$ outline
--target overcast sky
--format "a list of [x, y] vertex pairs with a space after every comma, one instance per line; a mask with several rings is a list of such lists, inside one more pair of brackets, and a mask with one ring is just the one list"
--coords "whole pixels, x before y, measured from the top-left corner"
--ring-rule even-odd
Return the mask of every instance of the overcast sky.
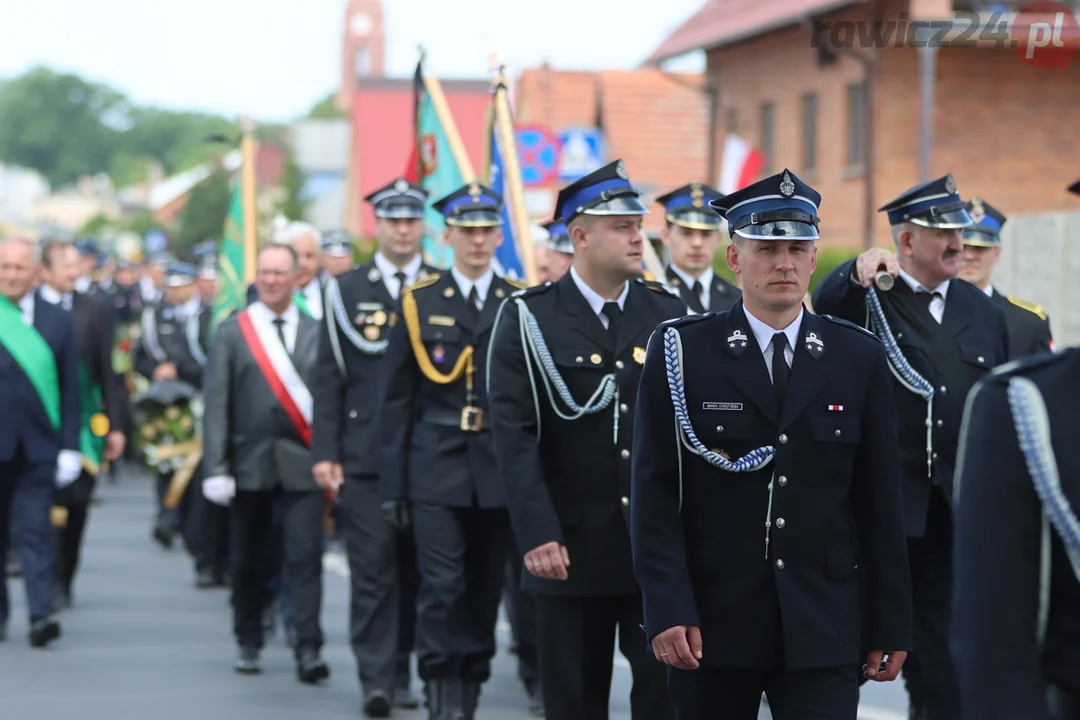
[[[0, 0], [0, 76], [11, 77], [38, 63], [117, 86], [137, 102], [283, 121], [296, 117], [339, 84], [346, 0]], [[547, 61], [560, 69], [634, 68], [671, 32], [706, 0], [621, 0], [383, 0], [387, 37], [388, 75], [408, 77], [415, 67], [418, 45], [427, 47], [429, 74], [445, 77], [487, 77], [489, 51], [496, 50], [511, 72]], [[699, 57], [680, 62], [677, 69], [699, 69]]]

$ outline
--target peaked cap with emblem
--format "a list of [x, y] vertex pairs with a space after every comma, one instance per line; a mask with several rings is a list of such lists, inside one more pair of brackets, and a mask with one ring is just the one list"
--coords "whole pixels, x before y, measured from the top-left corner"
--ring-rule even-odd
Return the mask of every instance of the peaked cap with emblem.
[[780, 173], [759, 181], [710, 203], [711, 207], [728, 221], [729, 235], [758, 240], [815, 240], [819, 238], [818, 229], [820, 219], [817, 214], [821, 200], [820, 194], [786, 169]]
[[493, 227], [502, 225], [503, 198], [492, 189], [478, 182], [471, 182], [434, 203], [432, 208], [443, 214], [447, 225], [463, 227]]
[[549, 249], [567, 254], [574, 254], [574, 248], [565, 224], [561, 219], [556, 219], [543, 224], [542, 226], [548, 233], [548, 238], [546, 244]]
[[196, 266], [199, 278], [214, 279], [217, 277], [218, 256], [218, 244], [213, 240], [206, 240], [195, 245], [191, 251], [191, 256], [192, 264]]
[[168, 287], [180, 287], [189, 284], [195, 280], [198, 274], [196, 267], [189, 263], [177, 262], [173, 262], [166, 268], [164, 281], [164, 285]]
[[717, 190], [701, 183], [695, 182], [656, 198], [656, 202], [665, 206], [665, 217], [668, 222], [691, 229], [708, 230], [719, 230], [722, 226], [722, 219], [710, 205], [711, 201], [724, 199], [724, 195]]
[[351, 257], [353, 253], [353, 248], [351, 239], [347, 232], [340, 230], [335, 230], [325, 234], [321, 241], [321, 250], [325, 254], [332, 257]]
[[580, 215], [608, 216], [617, 215], [642, 215], [650, 213], [640, 199], [641, 193], [632, 186], [623, 161], [619, 159], [579, 179], [559, 192], [554, 213], [555, 217], [560, 218], [567, 224]]
[[1000, 233], [1006, 220], [1006, 216], [980, 198], [974, 198], [966, 204], [966, 208], [974, 224], [963, 230], [962, 236], [964, 245], [980, 247], [996, 247], [1000, 245]]
[[424, 215], [424, 206], [429, 193], [423, 188], [410, 182], [403, 178], [398, 178], [388, 184], [372, 192], [363, 198], [367, 202], [373, 206], [375, 216], [380, 218], [401, 219], [422, 219]]
[[879, 208], [879, 212], [887, 212], [890, 226], [909, 221], [923, 227], [947, 229], [959, 229], [968, 227], [973, 224], [965, 204], [960, 198], [952, 175], [948, 174], [937, 179], [909, 189], [887, 204]]

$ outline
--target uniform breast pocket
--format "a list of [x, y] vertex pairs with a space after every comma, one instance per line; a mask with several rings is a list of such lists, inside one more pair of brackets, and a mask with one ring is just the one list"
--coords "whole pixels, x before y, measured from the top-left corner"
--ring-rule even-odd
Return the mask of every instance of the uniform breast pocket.
[[464, 339], [461, 329], [456, 326], [446, 326], [426, 325], [421, 327], [421, 339], [427, 349], [428, 355], [433, 364], [437, 367], [448, 365], [452, 366], [460, 354]]
[[960, 345], [960, 352], [962, 360], [968, 365], [984, 370], [989, 371], [993, 366], [993, 356], [981, 349], [968, 345]]

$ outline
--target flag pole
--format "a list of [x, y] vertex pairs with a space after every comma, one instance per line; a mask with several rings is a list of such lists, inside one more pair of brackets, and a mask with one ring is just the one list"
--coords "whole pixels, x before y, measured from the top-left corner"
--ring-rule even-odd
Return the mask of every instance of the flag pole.
[[539, 279], [531, 237], [532, 235], [524, 197], [524, 191], [509, 105], [506, 97], [507, 89], [504, 77], [501, 72], [495, 78], [494, 110], [496, 127], [501, 154], [506, 171], [504, 180], [511, 221], [514, 227], [514, 234], [518, 253], [526, 276], [525, 280], [531, 285], [538, 285]]
[[452, 152], [460, 170], [465, 184], [476, 180], [475, 174], [462, 140], [452, 116], [448, 103], [438, 80], [426, 74], [422, 76], [424, 87], [430, 98], [434, 109], [446, 133], [446, 138]]
[[242, 136], [241, 148], [242, 152], [241, 182], [243, 213], [244, 245], [244, 283], [249, 284], [255, 280], [257, 256], [258, 219], [256, 193], [256, 174], [255, 170], [257, 142], [254, 138], [255, 125], [249, 118], [241, 118], [240, 125]]

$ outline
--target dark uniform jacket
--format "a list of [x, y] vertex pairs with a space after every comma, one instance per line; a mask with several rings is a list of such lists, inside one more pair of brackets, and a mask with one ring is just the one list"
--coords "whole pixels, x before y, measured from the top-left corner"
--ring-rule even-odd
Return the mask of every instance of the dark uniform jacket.
[[1048, 317], [1041, 307], [1010, 296], [1001, 295], [995, 288], [991, 297], [1004, 310], [1009, 340], [1009, 360], [1047, 352], [1053, 352], [1052, 335]]
[[[909, 537], [920, 537], [924, 535], [933, 485], [940, 485], [950, 499], [961, 418], [965, 400], [972, 385], [994, 367], [1008, 361], [1008, 342], [1004, 312], [980, 290], [959, 279], [950, 280], [942, 322], [938, 325], [925, 306], [920, 305], [904, 280], [898, 278], [892, 291], [877, 293], [894, 338], [906, 362], [937, 389], [933, 399], [932, 478], [928, 471], [926, 426], [928, 402], [893, 380], [893, 395], [899, 422], [900, 453], [906, 526]], [[822, 280], [814, 295], [813, 304], [818, 313], [836, 316], [868, 327], [867, 290], [851, 282], [852, 260], [841, 265]], [[913, 313], [921, 329], [908, 320]]]
[[[683, 374], [687, 415], [702, 445], [733, 461], [760, 447], [775, 447], [775, 458], [755, 472], [726, 473], [684, 447], [678, 436], [666, 369], [663, 327], [651, 339], [639, 390], [634, 439], [632, 529], [635, 568], [643, 594], [647, 633], [650, 638], [676, 624], [701, 627], [705, 665], [733, 667], [772, 667], [781, 641], [787, 669], [859, 664], [863, 621], [871, 649], [909, 650], [911, 646], [911, 589], [902, 511], [895, 417], [884, 350], [880, 341], [849, 323], [804, 312], [783, 407], [779, 410], [769, 371], [740, 302], [727, 311], [673, 321], [683, 343]], [[865, 577], [868, 611], [865, 618], [860, 603], [860, 579]], [[766, 557], [766, 518], [772, 523]]]
[[[222, 475], [234, 476], [238, 491], [268, 491], [279, 487], [288, 491], [313, 491], [318, 489], [312, 475], [310, 450], [272, 390], [257, 362], [240, 328], [237, 317], [233, 315], [222, 321], [215, 332], [206, 381], [204, 424], [204, 473], [206, 477]], [[310, 389], [316, 362], [319, 322], [300, 312], [293, 351], [290, 357], [303, 383]]]
[[[485, 382], [487, 351], [496, 314], [502, 300], [521, 288], [496, 275], [492, 280], [478, 318], [475, 323], [451, 272], [430, 275], [407, 289], [402, 297], [402, 320], [391, 329], [384, 370], [384, 383], [380, 417], [380, 492], [385, 500], [407, 500], [444, 506], [494, 508], [505, 507], [505, 492], [497, 472], [490, 426], [483, 420], [479, 432], [461, 430], [462, 410], [468, 405], [487, 413], [487, 396]], [[459, 378], [451, 382], [435, 382], [428, 375], [451, 376], [459, 359], [468, 347], [472, 348], [474, 402], [466, 403], [466, 364]], [[409, 296], [415, 301], [417, 329], [415, 339], [407, 329]]]
[[104, 291], [94, 295], [75, 292], [72, 297], [72, 315], [80, 358], [92, 383], [100, 389], [104, 412], [112, 429], [124, 429], [128, 423], [125, 394], [121, 380], [113, 370], [112, 359], [116, 322], [110, 311], [110, 297]]
[[[313, 379], [314, 417], [312, 460], [341, 463], [346, 474], [376, 478], [378, 474], [378, 451], [373, 444], [377, 434], [375, 419], [383, 375], [384, 358], [390, 332], [400, 321], [400, 303], [393, 299], [374, 260], [345, 273], [328, 283], [324, 295], [324, 316], [321, 324], [317, 368]], [[417, 279], [425, 277], [436, 269], [422, 264]]]
[[[1018, 441], [1007, 392], [1011, 380], [1022, 377], [1032, 381], [1041, 393], [1049, 418], [1049, 435], [1064, 495], [1075, 516], [1080, 504], [1080, 450], [1075, 439], [1080, 420], [1080, 350], [1070, 349], [1059, 354], [1032, 357], [1002, 368], [977, 385], [965, 414], [965, 429], [957, 475], [957, 496], [953, 652], [965, 719], [992, 720], [1047, 720], [1080, 717], [1080, 583], [1056, 528], [1049, 531], [1049, 557], [1042, 555], [1042, 507]], [[1043, 647], [1037, 637], [1040, 613], [1040, 570], [1044, 561], [1049, 561], [1048, 614]], [[1071, 713], [1052, 713], [1047, 702], [1048, 683], [1074, 695]]]
[[[539, 365], [531, 355], [532, 383], [521, 342], [519, 308], [512, 299], [503, 306], [491, 352], [489, 395], [496, 453], [518, 546], [522, 554], [553, 540], [566, 545], [570, 561], [567, 581], [546, 580], [525, 573], [523, 586], [532, 593], [585, 596], [637, 594], [629, 544], [630, 459], [636, 391], [649, 335], [660, 322], [687, 314], [686, 305], [657, 282], [631, 281], [619, 325], [619, 338], [615, 342], [568, 272], [558, 281], [526, 290], [521, 297], [537, 322], [555, 366], [576, 403], [582, 405], [595, 393], [605, 375], [615, 375], [618, 394], [605, 410], [573, 420], [562, 419], [553, 409]], [[559, 412], [572, 413], [554, 391]]]
[[142, 315], [140, 339], [135, 349], [135, 369], [141, 375], [152, 381], [155, 368], [163, 362], [171, 362], [177, 367], [177, 378], [198, 389], [202, 389], [211, 318], [211, 313], [204, 311], [201, 305], [198, 312], [180, 321], [170, 315], [176, 306], [158, 305], [145, 308]]
[[[710, 302], [709, 311], [718, 312], [730, 308], [741, 296], [741, 290], [726, 281], [714, 272], [710, 288]], [[675, 289], [686, 304], [694, 313], [704, 313], [705, 309], [700, 299], [675, 271], [669, 266], [666, 272], [667, 281], [670, 286]]]

